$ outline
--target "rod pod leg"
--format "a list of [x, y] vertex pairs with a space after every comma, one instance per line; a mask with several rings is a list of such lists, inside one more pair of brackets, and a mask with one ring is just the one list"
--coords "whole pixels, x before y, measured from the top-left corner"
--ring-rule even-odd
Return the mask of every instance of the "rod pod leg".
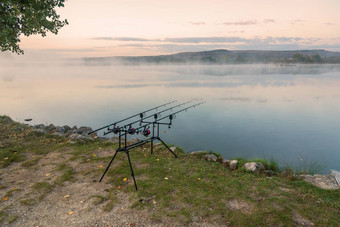
[[153, 154], [153, 140], [151, 140], [151, 154]]
[[168, 147], [162, 139], [158, 137], [157, 139], [162, 142], [165, 147], [177, 158], [179, 157]]
[[131, 172], [131, 176], [132, 176], [134, 181], [135, 189], [138, 190], [138, 189], [135, 178], [131, 162], [129, 154], [129, 150], [125, 149], [125, 152], [127, 155], [130, 167]]
[[116, 156], [119, 151], [119, 149], [117, 149], [114, 155], [106, 169], [99, 181], [100, 182], [101, 182], [109, 168]]

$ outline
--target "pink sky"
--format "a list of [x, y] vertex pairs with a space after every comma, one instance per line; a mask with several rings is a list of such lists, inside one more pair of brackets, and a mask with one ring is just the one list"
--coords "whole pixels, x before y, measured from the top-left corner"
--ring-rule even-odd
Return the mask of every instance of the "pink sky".
[[308, 49], [325, 49], [333, 51], [340, 51], [340, 0], [208, 0], [96, 0], [67, 0], [64, 8], [58, 10], [62, 18], [67, 18], [70, 24], [60, 30], [58, 35], [50, 34], [46, 37], [35, 36], [22, 38], [21, 46], [27, 53], [43, 51], [69, 57], [136, 55], [147, 55], [166, 54], [187, 51], [196, 51], [218, 49], [254, 49], [277, 50]]

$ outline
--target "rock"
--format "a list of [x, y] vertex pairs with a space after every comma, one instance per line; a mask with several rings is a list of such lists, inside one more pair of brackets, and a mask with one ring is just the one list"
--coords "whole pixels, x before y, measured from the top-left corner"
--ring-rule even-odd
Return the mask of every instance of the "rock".
[[332, 170], [331, 168], [330, 172], [331, 176], [332, 176], [336, 179], [335, 180], [340, 187], [340, 172], [335, 170]]
[[88, 133], [92, 131], [92, 128], [83, 126], [81, 127], [77, 130], [78, 132], [78, 134], [80, 134], [84, 136], [88, 136]]
[[277, 175], [277, 173], [271, 170], [264, 170], [262, 173], [268, 176], [273, 176]]
[[174, 152], [176, 149], [176, 147], [170, 147], [170, 150]]
[[324, 189], [339, 189], [340, 187], [337, 183], [334, 177], [330, 175], [323, 175], [317, 174], [313, 175], [303, 174], [304, 175], [300, 175], [304, 180], [314, 185]]
[[217, 158], [218, 159], [216, 155], [212, 154], [206, 154], [204, 157], [204, 159], [211, 162], [211, 161], [216, 162], [217, 162]]
[[230, 165], [230, 160], [223, 159], [222, 164], [227, 167], [231, 166]]
[[85, 139], [92, 141], [94, 141], [94, 138], [90, 137], [88, 137]]
[[95, 139], [99, 138], [98, 137], [97, 133], [95, 133], [97, 132], [93, 133], [89, 135], [91, 137], [89, 138]]
[[66, 133], [70, 131], [71, 129], [71, 127], [67, 125], [62, 126], [64, 127], [65, 131], [64, 132]]
[[43, 124], [37, 124], [39, 125], [34, 125], [33, 128], [36, 129], [45, 129], [46, 126]]
[[237, 169], [238, 161], [239, 160], [231, 160], [230, 163], [230, 169], [233, 170]]
[[52, 124], [48, 125], [45, 129], [47, 131], [51, 131], [57, 129], [55, 128], [57, 127]]
[[58, 132], [56, 131], [51, 134], [51, 135], [63, 137], [64, 135], [64, 133]]
[[57, 126], [55, 130], [56, 132], [64, 134], [65, 132], [65, 128], [61, 126]]
[[41, 133], [45, 134], [47, 132], [45, 130], [37, 128], [33, 128], [32, 131], [34, 132]]
[[76, 133], [73, 133], [68, 136], [71, 140], [78, 140], [83, 138], [82, 135], [80, 135]]
[[283, 177], [287, 177], [295, 175], [294, 174], [294, 172], [293, 171], [289, 169], [286, 169], [284, 170], [279, 174]]
[[315, 224], [307, 219], [303, 217], [299, 214], [297, 213], [293, 213], [293, 222], [298, 226], [309, 226], [307, 227], [315, 226]]
[[19, 126], [14, 129], [17, 131], [22, 131], [23, 129], [23, 127]]
[[207, 153], [207, 151], [194, 151], [190, 153], [190, 155], [194, 155], [202, 153]]
[[245, 163], [244, 166], [246, 169], [246, 170], [254, 172], [259, 172], [264, 169], [264, 167], [262, 163], [252, 162], [248, 162], [250, 163]]

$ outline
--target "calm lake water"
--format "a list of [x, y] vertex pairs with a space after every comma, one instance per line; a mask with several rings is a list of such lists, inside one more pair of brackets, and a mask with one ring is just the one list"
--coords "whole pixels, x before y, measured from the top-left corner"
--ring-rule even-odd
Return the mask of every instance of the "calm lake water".
[[32, 124], [45, 123], [59, 125], [83, 125], [90, 126], [94, 129], [149, 108], [174, 100], [185, 101], [195, 98], [204, 99], [207, 103], [189, 111], [178, 114], [170, 131], [165, 126], [166, 133], [161, 136], [167, 142], [181, 146], [188, 152], [199, 150], [212, 150], [222, 154], [225, 158], [242, 157], [251, 158], [256, 157], [279, 160], [280, 165], [299, 166], [317, 161], [326, 165], [322, 172], [328, 174], [329, 168], [340, 169], [340, 66], [318, 66], [250, 65], [226, 66], [216, 65], [110, 66], [86, 66], [76, 62], [66, 64], [60, 63], [23, 63], [9, 64], [2, 62], [0, 66], [0, 114], [10, 115], [14, 120], [21, 121], [25, 118], [33, 118]]

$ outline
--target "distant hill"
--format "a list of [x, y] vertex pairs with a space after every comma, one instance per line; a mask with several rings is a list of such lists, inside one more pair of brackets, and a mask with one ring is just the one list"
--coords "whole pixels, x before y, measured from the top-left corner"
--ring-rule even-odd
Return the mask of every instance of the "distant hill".
[[85, 58], [83, 59], [86, 64], [113, 64], [117, 63], [130, 64], [187, 64], [193, 63], [202, 64], [241, 64], [264, 63], [302, 63], [306, 64], [321, 63], [340, 63], [340, 52], [333, 52], [320, 49], [314, 50], [303, 50], [281, 51], [250, 50], [232, 50], [218, 49], [218, 50], [195, 52], [184, 52], [168, 55], [146, 56], [127, 57], [129, 56], [113, 57]]

